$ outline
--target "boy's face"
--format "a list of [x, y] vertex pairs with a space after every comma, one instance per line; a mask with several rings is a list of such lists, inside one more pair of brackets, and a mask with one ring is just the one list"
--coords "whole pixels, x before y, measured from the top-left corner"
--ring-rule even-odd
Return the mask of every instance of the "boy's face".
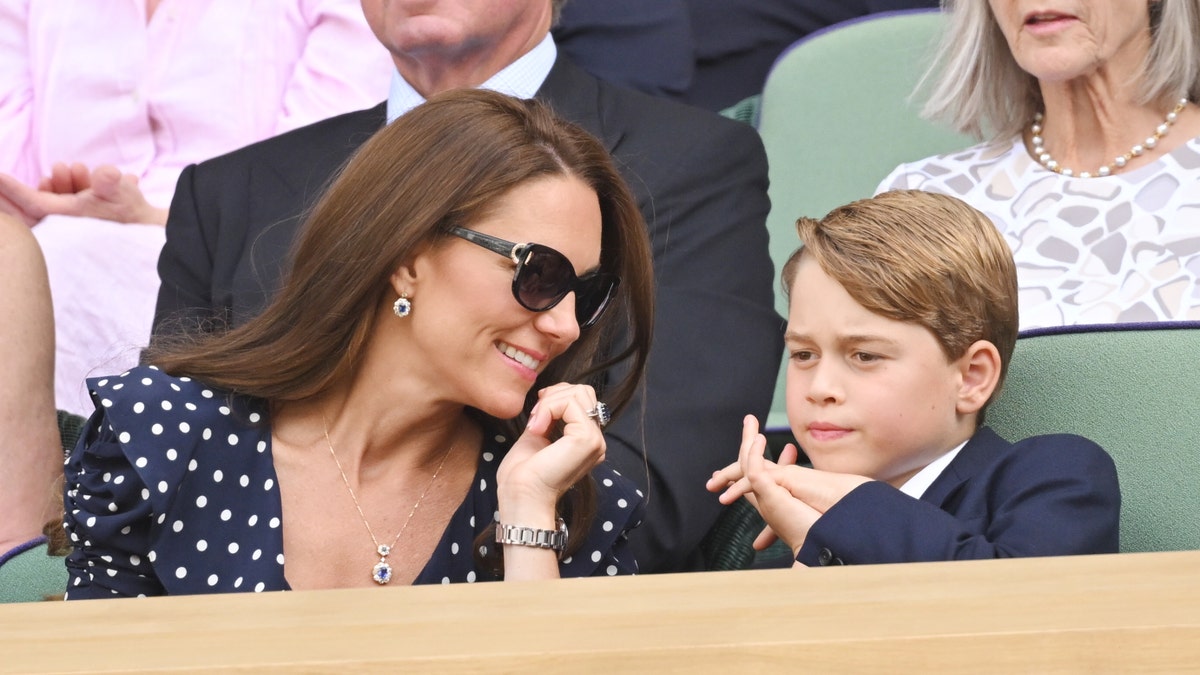
[[959, 414], [964, 378], [963, 361], [949, 362], [933, 334], [923, 326], [897, 321], [870, 312], [853, 299], [839, 283], [829, 277], [811, 257], [802, 257], [792, 287], [786, 342], [788, 355], [786, 398], [788, 418], [794, 435], [816, 469], [866, 476], [898, 486], [936, 458], [970, 437], [974, 430], [975, 414]]

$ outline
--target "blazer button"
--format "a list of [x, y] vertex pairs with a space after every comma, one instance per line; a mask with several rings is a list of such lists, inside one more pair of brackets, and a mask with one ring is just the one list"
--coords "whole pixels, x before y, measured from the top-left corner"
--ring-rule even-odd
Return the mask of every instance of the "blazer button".
[[821, 566], [828, 566], [833, 562], [834, 558], [831, 550], [827, 548], [823, 548], [819, 551], [818, 558], [818, 564]]

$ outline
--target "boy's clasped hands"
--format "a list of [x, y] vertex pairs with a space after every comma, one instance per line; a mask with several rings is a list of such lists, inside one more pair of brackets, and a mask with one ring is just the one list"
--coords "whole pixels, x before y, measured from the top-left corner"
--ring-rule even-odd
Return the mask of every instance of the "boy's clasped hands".
[[821, 515], [850, 492], [871, 479], [863, 476], [822, 471], [797, 465], [798, 451], [794, 444], [787, 443], [776, 463], [766, 457], [766, 437], [759, 432], [759, 423], [753, 415], [747, 415], [743, 421], [743, 430], [738, 460], [715, 472], [705, 485], [710, 492], [718, 492], [721, 504], [730, 505], [745, 496], [768, 524], [754, 542], [755, 550], [764, 550], [779, 537], [789, 546], [794, 557], [798, 555], [810, 528]]

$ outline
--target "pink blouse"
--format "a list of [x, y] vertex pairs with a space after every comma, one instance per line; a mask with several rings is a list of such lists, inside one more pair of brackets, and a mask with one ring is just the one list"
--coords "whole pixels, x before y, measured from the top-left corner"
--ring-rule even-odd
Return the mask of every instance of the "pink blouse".
[[393, 63], [367, 26], [358, 0], [163, 0], [147, 24], [145, 0], [3, 0], [0, 4], [0, 169], [33, 186], [57, 161], [81, 162], [92, 168], [104, 162], [138, 175], [143, 192], [154, 206], [167, 207], [182, 167], [341, 112], [367, 107], [386, 99]]

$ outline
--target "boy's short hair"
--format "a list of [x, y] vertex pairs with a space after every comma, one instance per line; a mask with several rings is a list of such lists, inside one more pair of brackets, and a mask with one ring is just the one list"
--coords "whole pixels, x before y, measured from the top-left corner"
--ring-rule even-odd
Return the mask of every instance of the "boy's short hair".
[[996, 346], [1001, 358], [1001, 373], [993, 399], [1000, 390], [1018, 334], [1017, 277], [1011, 250], [992, 222], [982, 213], [955, 197], [915, 190], [894, 190], [838, 207], [821, 219], [799, 218], [796, 226], [803, 245], [786, 262], [781, 279], [789, 298], [798, 263], [803, 256], [811, 256], [828, 276], [838, 282], [854, 300], [871, 312], [894, 320], [922, 325], [931, 331], [950, 361], [957, 360], [977, 340], [987, 340]]

